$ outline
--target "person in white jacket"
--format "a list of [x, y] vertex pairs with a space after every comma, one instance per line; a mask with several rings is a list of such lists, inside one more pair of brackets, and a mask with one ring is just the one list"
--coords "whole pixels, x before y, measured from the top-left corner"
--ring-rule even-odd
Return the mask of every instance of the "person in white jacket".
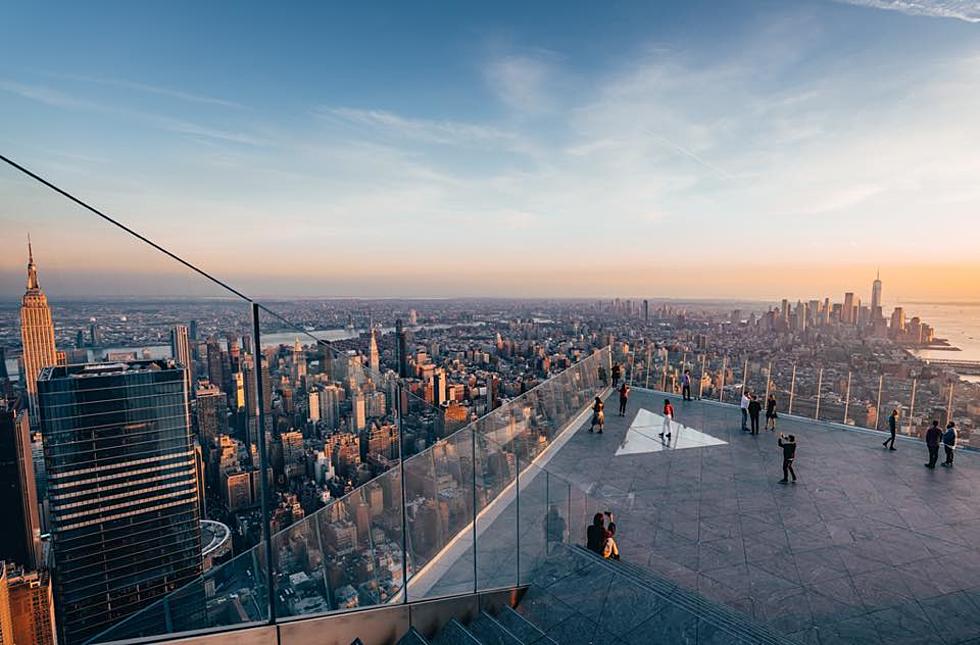
[[747, 425], [748, 417], [748, 411], [750, 400], [748, 392], [743, 390], [740, 406], [741, 412], [741, 427], [742, 431], [748, 431], [749, 429]]

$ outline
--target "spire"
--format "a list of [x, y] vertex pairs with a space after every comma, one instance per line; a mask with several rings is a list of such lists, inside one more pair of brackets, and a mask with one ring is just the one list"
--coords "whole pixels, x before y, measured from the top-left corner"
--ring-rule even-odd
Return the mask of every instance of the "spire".
[[40, 289], [40, 287], [38, 279], [36, 266], [34, 262], [30, 237], [28, 234], [28, 240], [29, 260], [27, 268], [27, 287], [28, 291]]

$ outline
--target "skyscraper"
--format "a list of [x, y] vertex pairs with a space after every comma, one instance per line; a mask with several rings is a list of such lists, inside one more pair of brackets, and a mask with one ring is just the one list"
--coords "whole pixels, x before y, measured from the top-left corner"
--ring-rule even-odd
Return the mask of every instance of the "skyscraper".
[[4, 528], [0, 532], [0, 560], [10, 560], [34, 570], [42, 565], [41, 531], [36, 482], [32, 454], [29, 423], [26, 411], [20, 410], [14, 401], [6, 401], [0, 397], [0, 509], [4, 509]]
[[22, 300], [20, 314], [24, 372], [21, 376], [28, 394], [31, 425], [38, 426], [37, 377], [42, 368], [57, 364], [53, 322], [47, 299], [39, 284], [36, 266], [34, 262], [31, 243], [29, 239], [29, 257], [27, 269], [27, 288]]
[[202, 565], [198, 487], [183, 370], [169, 359], [45, 367], [37, 380], [50, 504], [56, 608], [61, 641], [70, 645], [82, 642], [200, 575]]
[[375, 331], [376, 330], [372, 327], [370, 332], [369, 351], [369, 368], [374, 375], [380, 372], [380, 364], [379, 351]]
[[882, 283], [880, 279], [880, 272], [878, 272], [872, 286], [871, 307], [872, 312], [880, 311], [882, 304], [881, 300], [882, 296]]
[[226, 398], [219, 388], [210, 383], [199, 388], [196, 393], [195, 404], [195, 412], [196, 426], [199, 443], [210, 450], [218, 436], [226, 432], [227, 422], [227, 409]]
[[396, 319], [395, 327], [396, 337], [396, 346], [398, 369], [398, 373], [400, 377], [405, 378], [408, 376], [407, 338], [401, 319]]
[[181, 324], [177, 324], [172, 327], [170, 331], [170, 335], [171, 357], [185, 370], [185, 390], [192, 396], [193, 392], [191, 387], [192, 377], [194, 373], [193, 361], [191, 356], [188, 327]]
[[225, 387], [224, 371], [222, 363], [222, 353], [219, 341], [214, 335], [208, 338], [206, 345], [208, 377], [211, 383], [219, 387]]
[[893, 336], [901, 334], [905, 329], [906, 325], [904, 308], [900, 307], [895, 307], [891, 316], [890, 327], [890, 331]]
[[847, 324], [852, 324], [856, 322], [854, 315], [854, 292], [846, 292], [844, 295], [844, 299], [841, 316], [841, 322]]

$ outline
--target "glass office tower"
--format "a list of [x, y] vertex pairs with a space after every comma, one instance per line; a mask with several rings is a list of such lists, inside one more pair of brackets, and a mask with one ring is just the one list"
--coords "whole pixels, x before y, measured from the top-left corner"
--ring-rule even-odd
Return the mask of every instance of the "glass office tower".
[[41, 370], [38, 386], [52, 522], [56, 608], [62, 643], [79, 643], [201, 574], [200, 512], [184, 368], [169, 360], [51, 366]]

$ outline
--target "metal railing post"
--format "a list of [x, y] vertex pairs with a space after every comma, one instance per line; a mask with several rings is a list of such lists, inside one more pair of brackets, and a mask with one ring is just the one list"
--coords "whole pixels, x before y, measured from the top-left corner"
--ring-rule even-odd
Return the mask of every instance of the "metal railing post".
[[789, 397], [788, 409], [787, 414], [792, 415], [795, 392], [795, 383], [796, 377], [797, 365], [794, 363], [792, 371], [790, 392]]
[[748, 368], [748, 360], [747, 357], [744, 361], [743, 370], [743, 377], [742, 382], [741, 393], [744, 397], [747, 388]]
[[520, 512], [520, 471], [521, 473], [520, 464], [519, 448], [514, 452], [516, 473], [515, 476], [515, 511], [516, 515], [515, 520], [516, 542], [516, 577], [515, 586], [520, 586], [520, 568], [521, 564], [520, 559], [521, 535], [520, 526], [521, 517]]
[[771, 392], [772, 378], [772, 361], [769, 361], [768, 364], [766, 376], [767, 380], [765, 397], [767, 401]]
[[545, 502], [545, 555], [550, 555], [550, 538], [551, 534], [550, 523], [550, 472], [545, 469], [545, 487], [546, 491]]
[[649, 389], [649, 381], [651, 369], [651, 361], [652, 347], [648, 342], [647, 349], [645, 367], [645, 389]]
[[266, 448], [265, 405], [262, 394], [263, 390], [262, 375], [262, 350], [260, 328], [260, 311], [258, 303], [252, 302], [253, 350], [256, 354], [255, 382], [256, 392], [258, 433], [259, 472], [263, 537], [265, 542], [265, 553], [267, 573], [267, 599], [269, 611], [269, 624], [276, 624], [275, 588], [273, 581], [273, 550], [271, 540], [271, 530], [269, 508], [269, 494], [267, 478], [268, 459]]
[[879, 424], [881, 413], [881, 402], [883, 387], [883, 374], [879, 374], [879, 385], [878, 389], [875, 416], [876, 421], [874, 430], [878, 430]]
[[952, 417], [952, 411], [953, 393], [954, 383], [950, 382], [949, 388], [949, 392], [946, 410], [946, 416], [945, 423], [947, 424], [951, 421]]
[[471, 427], [472, 475], [472, 510], [473, 514], [472, 525], [473, 553], [473, 563], [474, 593], [478, 592], [477, 555], [477, 520], [478, 514], [477, 503], [478, 499], [477, 490], [477, 467], [476, 463], [477, 453], [476, 447], [477, 439], [476, 427]]
[[845, 399], [845, 404], [844, 413], [843, 424], [847, 424], [848, 415], [849, 411], [849, 407], [851, 387], [852, 374], [849, 370], [848, 376]]
[[719, 390], [719, 396], [718, 398], [719, 402], [723, 402], [723, 394], [725, 385], [727, 369], [727, 356], [723, 357], [723, 361], [721, 373], [721, 384]]
[[396, 395], [398, 399], [394, 404], [398, 426], [399, 456], [399, 468], [401, 507], [402, 555], [403, 604], [408, 604], [408, 552], [407, 502], [404, 452], [403, 413], [401, 405], [402, 397], [402, 384], [400, 379], [396, 385]]
[[702, 354], [701, 359], [701, 370], [699, 382], [699, 392], [698, 399], [700, 400], [703, 396], [704, 378], [705, 372], [706, 358], [706, 354]]
[[821, 398], [823, 368], [820, 368], [818, 375], [818, 382], [816, 394], [816, 403], [814, 417], [812, 418], [819, 420], [819, 414]]
[[911, 393], [911, 398], [909, 408], [909, 413], [908, 434], [911, 435], [912, 433], [912, 419], [914, 411], [915, 398], [917, 387], [917, 378], [913, 378]]

